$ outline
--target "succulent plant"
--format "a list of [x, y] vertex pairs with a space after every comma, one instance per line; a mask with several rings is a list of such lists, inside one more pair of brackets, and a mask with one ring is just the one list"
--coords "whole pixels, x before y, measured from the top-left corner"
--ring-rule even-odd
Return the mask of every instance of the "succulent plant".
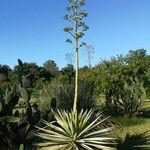
[[37, 127], [38, 131], [37, 131], [36, 135], [41, 138], [43, 142], [35, 144], [42, 150], [104, 150], [108, 149], [112, 150], [114, 148], [110, 146], [112, 145], [114, 139], [109, 136], [106, 136], [109, 134], [113, 127], [103, 127], [103, 123], [109, 118], [102, 118], [103, 115], [101, 113], [97, 113], [96, 118], [94, 119], [92, 114], [95, 112], [93, 110], [87, 111], [83, 111], [83, 110], [79, 113], [71, 111], [71, 112], [62, 111], [58, 110], [58, 111], [54, 113], [55, 118], [57, 122], [50, 122], [42, 121], [45, 125], [45, 127], [41, 128], [42, 127]]

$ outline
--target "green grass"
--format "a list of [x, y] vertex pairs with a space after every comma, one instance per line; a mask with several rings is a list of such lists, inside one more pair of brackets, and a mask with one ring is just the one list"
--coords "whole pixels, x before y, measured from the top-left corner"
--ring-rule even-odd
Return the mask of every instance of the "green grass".
[[142, 108], [145, 109], [150, 109], [150, 101], [145, 101]]
[[128, 118], [118, 117], [116, 118], [112, 118], [112, 120], [115, 124], [115, 128], [113, 132], [112, 131], [113, 136], [117, 137], [120, 136], [118, 137], [123, 137], [127, 134], [125, 133], [132, 133], [130, 134], [137, 133], [141, 133], [147, 130], [150, 130], [150, 119], [144, 118]]
[[[112, 122], [114, 123], [115, 127], [114, 131], [112, 133], [113, 136], [118, 137], [118, 136], [121, 137], [125, 137], [126, 133], [132, 133], [130, 134], [137, 133], [141, 133], [145, 131], [150, 130], [150, 117], [145, 118], [143, 117], [128, 118], [126, 117], [112, 117]], [[150, 102], [144, 102], [144, 104], [142, 108], [144, 109], [142, 110], [150, 110]]]

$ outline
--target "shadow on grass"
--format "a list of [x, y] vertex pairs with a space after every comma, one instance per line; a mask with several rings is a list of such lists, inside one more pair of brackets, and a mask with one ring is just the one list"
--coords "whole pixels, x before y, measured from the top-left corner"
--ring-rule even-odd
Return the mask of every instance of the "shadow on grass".
[[150, 108], [145, 108], [147, 109], [143, 109], [139, 115], [139, 117], [145, 118], [149, 118], [150, 120]]

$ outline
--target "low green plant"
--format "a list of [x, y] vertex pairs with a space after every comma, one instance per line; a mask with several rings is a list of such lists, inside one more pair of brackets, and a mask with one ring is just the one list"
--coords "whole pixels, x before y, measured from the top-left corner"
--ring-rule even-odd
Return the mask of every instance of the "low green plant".
[[[74, 85], [72, 84], [66, 84], [58, 83], [56, 87], [55, 85], [53, 92], [55, 97], [57, 101], [57, 107], [58, 109], [71, 110], [73, 105], [74, 93]], [[84, 81], [82, 80], [78, 80], [80, 81], [79, 85], [78, 98], [77, 106], [78, 104], [77, 110], [79, 111], [83, 110], [81, 109], [83, 108], [88, 110], [96, 108], [96, 101], [94, 97], [94, 90], [91, 82]]]
[[145, 131], [145, 132], [138, 134], [133, 134], [127, 133], [125, 137], [123, 138], [124, 137], [120, 138], [120, 136], [116, 141], [117, 144], [116, 149], [119, 150], [128, 150], [126, 149], [131, 150], [149, 150], [150, 148], [150, 136], [149, 131]]
[[103, 117], [102, 113], [99, 113], [95, 114], [96, 118], [93, 117], [94, 112], [93, 110], [87, 111], [83, 111], [82, 109], [80, 113], [74, 112], [73, 111], [69, 112], [61, 110], [57, 110], [57, 112], [54, 112], [54, 114], [56, 121], [52, 122], [48, 122], [44, 121], [42, 122], [46, 125], [42, 129], [41, 127], [37, 127], [38, 130], [36, 134], [42, 141], [42, 143], [39, 143], [35, 144], [39, 149], [44, 150], [96, 150], [103, 150], [114, 149], [110, 146], [114, 143], [113, 142], [114, 139], [107, 135], [111, 132], [113, 126], [104, 126], [105, 122], [107, 122], [108, 118], [109, 117], [103, 118]]

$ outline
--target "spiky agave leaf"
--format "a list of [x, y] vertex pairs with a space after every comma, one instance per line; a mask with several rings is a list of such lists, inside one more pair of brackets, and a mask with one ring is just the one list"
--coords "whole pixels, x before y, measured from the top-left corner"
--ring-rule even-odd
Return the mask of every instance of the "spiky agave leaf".
[[93, 110], [87, 111], [83, 111], [82, 109], [80, 113], [74, 113], [73, 111], [69, 112], [60, 110], [57, 110], [57, 112], [54, 112], [54, 117], [55, 115], [56, 122], [51, 122], [51, 123], [44, 121], [42, 122], [47, 126], [43, 128], [37, 127], [38, 130], [36, 134], [39, 137], [43, 140], [43, 143], [39, 143], [35, 145], [39, 146], [42, 150], [95, 150], [103, 150], [114, 149], [109, 147], [112, 143], [114, 139], [107, 136], [105, 135], [109, 134], [112, 129], [112, 127], [98, 128], [97, 127], [104, 123], [108, 118], [102, 118], [102, 113], [98, 113], [95, 119], [93, 119]]
[[129, 150], [149, 150], [150, 148], [150, 135], [149, 131], [145, 131], [145, 132], [138, 134], [133, 134], [127, 133], [125, 137], [123, 138], [119, 138], [115, 141], [118, 143], [117, 146], [117, 150], [126, 150], [127, 147], [128, 149]]

